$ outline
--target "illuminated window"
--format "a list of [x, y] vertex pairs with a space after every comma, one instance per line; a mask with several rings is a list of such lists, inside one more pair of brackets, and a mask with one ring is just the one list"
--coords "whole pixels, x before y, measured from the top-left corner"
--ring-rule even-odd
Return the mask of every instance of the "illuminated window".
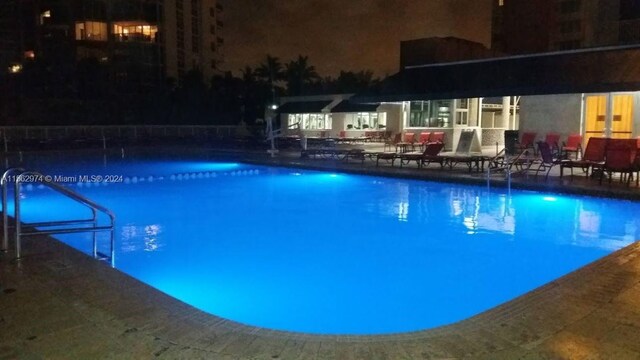
[[113, 25], [113, 33], [117, 41], [121, 41], [126, 42], [130, 41], [137, 42], [155, 42], [158, 30], [156, 25], [143, 24], [123, 23], [117, 23]]
[[440, 100], [438, 101], [413, 101], [410, 105], [410, 110], [409, 123], [407, 127], [411, 128], [414, 127], [435, 127], [446, 128], [451, 127], [451, 113], [450, 109], [452, 105], [451, 100]]
[[14, 74], [20, 73], [22, 70], [22, 65], [20, 64], [14, 64], [10, 66], [9, 67], [8, 69], [9, 73]]
[[456, 125], [468, 125], [469, 105], [469, 100], [467, 99], [460, 99], [456, 101], [455, 116]]
[[292, 129], [297, 128], [299, 123], [301, 129], [308, 130], [330, 130], [332, 127], [332, 119], [331, 115], [327, 114], [289, 114], [288, 119], [288, 127]]
[[107, 28], [107, 24], [103, 22], [87, 21], [82, 22], [76, 22], [75, 27], [76, 40], [104, 41], [107, 41], [108, 37]]
[[40, 23], [42, 26], [45, 22], [45, 19], [51, 18], [51, 12], [50, 10], [46, 10], [40, 14]]
[[384, 129], [386, 126], [386, 113], [368, 112], [362, 112], [358, 113], [350, 113], [346, 115], [345, 122], [345, 130], [353, 130]]

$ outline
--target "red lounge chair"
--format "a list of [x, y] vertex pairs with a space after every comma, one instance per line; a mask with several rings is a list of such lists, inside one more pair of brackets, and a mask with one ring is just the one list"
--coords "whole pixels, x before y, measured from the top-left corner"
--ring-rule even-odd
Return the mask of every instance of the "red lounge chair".
[[609, 138], [590, 137], [581, 160], [570, 160], [561, 164], [561, 176], [562, 178], [564, 168], [571, 168], [571, 174], [573, 177], [573, 168], [578, 167], [583, 169], [588, 177], [589, 173], [589, 169], [593, 169], [595, 167], [599, 167], [604, 164]]
[[404, 134], [403, 141], [398, 143], [396, 143], [396, 152], [403, 152], [401, 153], [407, 152], [407, 150], [410, 146], [414, 151], [414, 142], [415, 134], [411, 132], [408, 132]]
[[418, 143], [421, 150], [424, 149], [424, 145], [428, 142], [431, 134], [431, 132], [421, 132], [419, 136], [419, 138]]
[[560, 135], [556, 133], [547, 133], [545, 137], [545, 142], [548, 144], [552, 154], [558, 154], [560, 151]]
[[433, 143], [437, 142], [445, 144], [445, 133], [443, 132], [436, 132], [432, 133], [429, 139], [429, 143]]
[[615, 171], [621, 173], [620, 178], [621, 183], [625, 178], [628, 187], [635, 171], [635, 166], [637, 150], [637, 147], [635, 139], [611, 139], [606, 151], [606, 158], [602, 167], [599, 183], [601, 184], [605, 173], [608, 173], [609, 183], [612, 181], [612, 175]]
[[551, 146], [547, 141], [543, 142], [538, 142], [538, 149], [540, 157], [539, 164], [535, 171], [535, 175], [537, 178], [538, 172], [546, 170], [545, 181], [547, 180], [550, 172], [553, 167], [557, 165], [561, 165], [566, 162], [571, 160], [559, 159], [554, 159]]
[[433, 162], [438, 162], [442, 167], [444, 159], [438, 155], [443, 148], [445, 144], [438, 142], [434, 143], [427, 143], [423, 152], [413, 152], [400, 154], [396, 157], [400, 159], [401, 168], [405, 164], [407, 164], [415, 160], [419, 168], [426, 164]]
[[567, 142], [563, 144], [563, 146], [561, 150], [564, 157], [568, 159], [569, 158], [568, 153], [575, 153], [575, 159], [577, 160], [579, 157], [579, 155], [582, 156], [582, 136], [578, 134], [573, 134], [568, 136]]
[[534, 132], [524, 132], [522, 136], [521, 140], [518, 145], [518, 149], [520, 152], [527, 149], [534, 149], [534, 153], [535, 151], [534, 143], [537, 134]]

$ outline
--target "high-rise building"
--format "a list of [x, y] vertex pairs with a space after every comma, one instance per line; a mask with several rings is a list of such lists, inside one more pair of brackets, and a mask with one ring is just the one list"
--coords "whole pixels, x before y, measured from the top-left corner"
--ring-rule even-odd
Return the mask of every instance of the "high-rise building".
[[220, 72], [219, 67], [223, 60], [224, 39], [223, 34], [224, 23], [222, 17], [224, 10], [223, 4], [216, 0], [176, 0], [165, 2], [165, 26], [166, 30], [164, 40], [166, 52], [166, 71], [170, 76], [179, 77], [190, 69], [196, 68], [201, 70], [205, 79], [209, 79]]
[[23, 65], [34, 59], [44, 60], [49, 64], [57, 65], [57, 71], [63, 75], [67, 70], [72, 72], [83, 60], [91, 60], [107, 66], [110, 78], [115, 85], [121, 84], [123, 88], [157, 84], [167, 78], [179, 79], [190, 69], [199, 69], [207, 80], [219, 72], [224, 45], [222, 14], [225, 10], [220, 0], [1, 0], [0, 5], [0, 69], [19, 72]]
[[492, 48], [506, 53], [517, 54], [628, 44], [640, 43], [640, 1], [635, 0], [493, 0]]

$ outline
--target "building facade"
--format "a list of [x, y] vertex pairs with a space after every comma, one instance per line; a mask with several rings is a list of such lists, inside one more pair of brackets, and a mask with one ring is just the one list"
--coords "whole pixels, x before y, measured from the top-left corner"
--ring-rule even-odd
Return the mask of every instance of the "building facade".
[[0, 6], [0, 66], [10, 72], [16, 72], [30, 60], [43, 59], [53, 63], [71, 67], [84, 59], [94, 59], [109, 67], [111, 79], [116, 83], [156, 84], [167, 78], [179, 79], [190, 69], [199, 69], [206, 80], [220, 73], [219, 67], [223, 60], [224, 39], [223, 32], [224, 24], [222, 19], [224, 7], [220, 0], [178, 0], [174, 1], [154, 0], [3, 0]]
[[493, 0], [492, 49], [506, 53], [513, 54], [536, 53], [594, 47], [640, 43], [640, 3], [635, 0], [538, 0], [534, 1], [518, 0]]

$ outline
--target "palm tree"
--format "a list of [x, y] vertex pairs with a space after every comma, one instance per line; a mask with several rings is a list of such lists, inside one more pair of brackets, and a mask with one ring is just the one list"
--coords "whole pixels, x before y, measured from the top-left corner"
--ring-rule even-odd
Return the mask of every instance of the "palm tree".
[[287, 64], [285, 68], [285, 72], [287, 84], [287, 88], [289, 95], [303, 95], [305, 86], [320, 79], [319, 75], [316, 71], [314, 66], [309, 65], [308, 56], [299, 55], [297, 60], [292, 61]]
[[263, 63], [260, 64], [255, 70], [255, 75], [262, 80], [266, 82], [269, 86], [271, 90], [271, 102], [275, 103], [277, 83], [283, 79], [284, 75], [283, 68], [281, 63], [279, 59], [270, 55], [267, 55]]

